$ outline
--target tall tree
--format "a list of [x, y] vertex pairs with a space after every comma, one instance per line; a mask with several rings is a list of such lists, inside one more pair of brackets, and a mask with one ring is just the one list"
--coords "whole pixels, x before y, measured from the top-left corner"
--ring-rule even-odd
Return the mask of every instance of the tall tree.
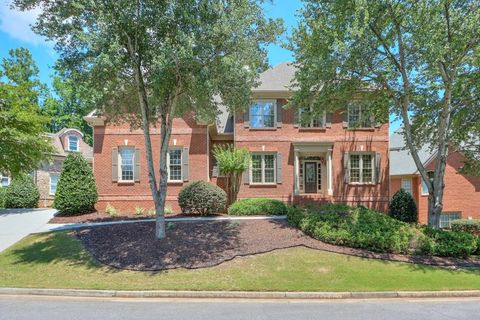
[[42, 160], [48, 159], [49, 155], [53, 150], [49, 140], [44, 134], [44, 128], [49, 119], [41, 115], [39, 101], [44, 89], [38, 78], [38, 69], [29, 51], [23, 48], [9, 50], [9, 56], [3, 59], [0, 65], [0, 172], [5, 172], [15, 175], [21, 172], [28, 172], [36, 168]]
[[[133, 127], [143, 128], [150, 188], [156, 208], [156, 238], [165, 238], [164, 210], [167, 188], [167, 156], [173, 118], [193, 111], [197, 119], [210, 120], [218, 113], [214, 97], [219, 95], [225, 105], [232, 110], [246, 107], [249, 102], [252, 88], [259, 72], [266, 64], [265, 45], [275, 40], [281, 29], [281, 22], [265, 19], [259, 0], [136, 0], [109, 0], [99, 1], [83, 0], [61, 1], [33, 0], [15, 0], [13, 5], [22, 10], [37, 8], [43, 9], [34, 28], [39, 33], [56, 42], [56, 47], [61, 56], [61, 65], [75, 76], [75, 81], [83, 84], [91, 90], [102, 94], [102, 104], [113, 118], [128, 119]], [[149, 125], [154, 123], [160, 125], [161, 133], [158, 181], [154, 167]]]
[[[302, 20], [293, 35], [291, 43], [299, 68], [295, 78], [300, 88], [293, 100], [295, 105], [309, 105], [318, 110], [342, 108], [350, 100], [360, 96], [369, 103], [377, 116], [386, 114], [386, 108], [402, 119], [404, 139], [421, 176], [426, 182], [429, 194], [429, 224], [438, 227], [443, 204], [444, 176], [449, 147], [453, 144], [460, 148], [464, 139], [473, 136], [472, 128], [479, 125], [479, 96], [477, 91], [480, 60], [480, 34], [477, 29], [480, 18], [479, 1], [451, 0], [325, 0], [319, 1], [305, 0], [305, 7], [301, 12]], [[419, 148], [427, 143], [436, 155], [434, 177], [431, 181], [418, 154]], [[469, 110], [474, 112], [468, 117], [471, 127], [464, 126]]]

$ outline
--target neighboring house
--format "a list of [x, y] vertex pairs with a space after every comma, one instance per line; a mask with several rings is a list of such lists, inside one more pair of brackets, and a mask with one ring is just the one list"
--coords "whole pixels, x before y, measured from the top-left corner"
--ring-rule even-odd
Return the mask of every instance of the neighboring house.
[[55, 193], [63, 162], [70, 151], [71, 152], [79, 152], [91, 163], [93, 159], [93, 148], [83, 141], [83, 132], [76, 129], [70, 128], [65, 128], [54, 134], [48, 133], [47, 135], [51, 140], [54, 147], [55, 151], [50, 162], [42, 162], [38, 169], [34, 171], [33, 176], [40, 193], [39, 207], [51, 207], [53, 203]]
[[[301, 123], [300, 111], [296, 108], [284, 108], [292, 93], [289, 87], [295, 71], [293, 65], [283, 63], [261, 74], [259, 87], [253, 89], [254, 101], [247, 112], [231, 115], [223, 107], [216, 123], [211, 125], [196, 122], [192, 115], [186, 115], [180, 119], [174, 119], [168, 159], [169, 181], [167, 199], [167, 205], [178, 211], [177, 195], [187, 181], [204, 180], [223, 186], [223, 178], [218, 176], [218, 169], [211, 151], [216, 144], [233, 144], [238, 148], [246, 148], [252, 153], [251, 167], [244, 175], [238, 199], [260, 197], [278, 199], [289, 203], [324, 202], [329, 201], [363, 205], [387, 212], [389, 197], [388, 143], [388, 123], [376, 123], [365, 108], [353, 102], [342, 111], [324, 114], [306, 123]], [[148, 182], [143, 133], [139, 130], [131, 130], [127, 124], [113, 124], [105, 117], [93, 112], [84, 118], [94, 128], [94, 169], [99, 195], [98, 209], [103, 211], [108, 202], [121, 211], [132, 211], [137, 207], [152, 208], [153, 203]], [[158, 159], [160, 140], [160, 129], [152, 128], [151, 133], [156, 172], [158, 172]]]
[[[472, 177], [459, 173], [459, 170], [463, 165], [464, 158], [462, 154], [454, 150], [450, 150], [446, 167], [444, 180], [445, 184], [443, 204], [443, 211], [440, 218], [440, 227], [449, 227], [452, 220], [463, 218], [466, 219], [480, 219], [480, 177]], [[401, 188], [412, 194], [418, 207], [419, 218], [419, 222], [423, 224], [428, 223], [428, 190], [419, 173], [413, 159], [404, 142], [403, 136], [399, 128], [390, 138], [390, 180], [391, 196]], [[419, 156], [429, 175], [433, 177], [436, 153], [431, 151], [428, 146], [424, 146], [419, 152]]]

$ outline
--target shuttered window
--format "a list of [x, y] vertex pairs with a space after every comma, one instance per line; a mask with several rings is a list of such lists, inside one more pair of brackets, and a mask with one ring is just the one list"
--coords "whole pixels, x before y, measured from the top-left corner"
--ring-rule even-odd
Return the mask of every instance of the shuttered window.
[[272, 128], [276, 127], [276, 101], [257, 101], [249, 108], [250, 126], [252, 128]]
[[348, 127], [353, 129], [358, 128], [373, 128], [374, 124], [372, 113], [368, 106], [363, 105], [355, 103], [351, 103], [348, 107], [348, 115], [347, 119], [348, 123]]
[[354, 153], [349, 155], [349, 168], [348, 166], [349, 174], [349, 183], [374, 183], [375, 181], [374, 177], [375, 159], [375, 154], [371, 153]]
[[182, 149], [170, 149], [168, 155], [168, 180], [171, 181], [176, 182], [183, 181], [182, 170]]
[[119, 173], [120, 181], [125, 182], [133, 182], [134, 180], [135, 153], [135, 149], [131, 147], [120, 147], [119, 150]]
[[276, 154], [264, 153], [257, 153], [252, 155], [250, 172], [251, 178], [250, 180], [252, 184], [271, 184], [276, 182]]

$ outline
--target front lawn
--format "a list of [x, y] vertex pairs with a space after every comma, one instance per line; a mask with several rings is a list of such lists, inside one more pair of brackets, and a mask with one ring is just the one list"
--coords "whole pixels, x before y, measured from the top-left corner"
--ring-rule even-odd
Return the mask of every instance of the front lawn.
[[0, 287], [71, 288], [96, 289], [137, 290], [141, 289], [192, 290], [305, 291], [375, 291], [398, 290], [447, 290], [476, 289], [480, 288], [480, 270], [461, 270], [457, 271], [435, 267], [430, 267], [405, 263], [365, 259], [298, 247], [274, 251], [269, 253], [235, 259], [215, 267], [192, 270], [180, 269], [158, 272], [124, 271], [99, 265], [83, 249], [79, 241], [64, 232], [30, 235], [0, 255]]

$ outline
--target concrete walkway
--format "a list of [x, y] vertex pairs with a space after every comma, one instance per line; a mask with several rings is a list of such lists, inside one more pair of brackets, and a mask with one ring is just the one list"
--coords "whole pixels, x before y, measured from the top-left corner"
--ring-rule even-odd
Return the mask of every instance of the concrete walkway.
[[[150, 222], [154, 222], [156, 219], [140, 219], [136, 220], [128, 220], [114, 221], [102, 222], [80, 223], [54, 224], [45, 224], [35, 232], [47, 232], [67, 230], [82, 228], [87, 227], [93, 227], [117, 224], [128, 224]], [[189, 222], [212, 221], [224, 221], [259, 220], [285, 220], [287, 216], [241, 216], [237, 217], [233, 216], [231, 217], [192, 217], [166, 218], [166, 223], [171, 222]]]
[[0, 252], [1, 252], [31, 233], [38, 232], [43, 228], [54, 215], [57, 211], [54, 209], [0, 209]]

